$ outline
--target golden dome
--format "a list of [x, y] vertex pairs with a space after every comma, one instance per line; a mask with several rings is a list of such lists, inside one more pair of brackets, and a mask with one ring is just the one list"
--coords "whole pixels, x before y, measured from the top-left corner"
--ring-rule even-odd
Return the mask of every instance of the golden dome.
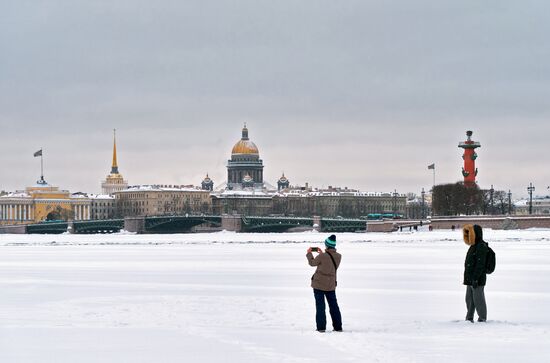
[[258, 148], [257, 147], [254, 143], [248, 140], [241, 140], [233, 147], [232, 152], [232, 154], [259, 154]]
[[232, 155], [239, 154], [246, 154], [259, 155], [259, 151], [257, 147], [253, 142], [249, 140], [248, 135], [248, 130], [245, 124], [245, 126], [242, 131], [242, 138], [235, 145], [232, 150]]

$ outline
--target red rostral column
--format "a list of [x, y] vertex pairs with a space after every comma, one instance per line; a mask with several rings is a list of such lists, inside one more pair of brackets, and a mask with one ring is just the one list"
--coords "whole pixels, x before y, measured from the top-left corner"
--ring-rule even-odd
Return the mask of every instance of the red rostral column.
[[477, 157], [477, 153], [475, 151], [476, 148], [481, 147], [480, 142], [475, 142], [470, 139], [473, 134], [472, 130], [466, 132], [467, 140], [459, 143], [458, 147], [464, 149], [463, 159], [464, 161], [464, 166], [462, 170], [462, 173], [464, 177], [464, 186], [474, 186], [476, 183], [476, 178], [478, 171], [475, 165], [475, 161]]

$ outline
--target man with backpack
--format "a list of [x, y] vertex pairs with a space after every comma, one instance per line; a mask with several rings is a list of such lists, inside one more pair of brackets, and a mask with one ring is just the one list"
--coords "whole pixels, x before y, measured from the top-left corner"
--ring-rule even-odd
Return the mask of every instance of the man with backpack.
[[[325, 253], [319, 248], [308, 248], [306, 256], [310, 266], [316, 266], [317, 268], [311, 279], [311, 287], [313, 288], [316, 305], [316, 321], [317, 331], [324, 333], [326, 329], [325, 297], [328, 303], [334, 331], [342, 332], [342, 320], [341, 315], [337, 301], [335, 290], [337, 285], [336, 272], [340, 264], [342, 256], [336, 252], [336, 235], [331, 235], [325, 241]], [[318, 255], [314, 258], [312, 252], [318, 252]]]
[[463, 238], [465, 243], [470, 246], [467, 253], [465, 261], [464, 280], [463, 284], [466, 285], [466, 300], [467, 310], [466, 321], [474, 322], [474, 312], [477, 311], [478, 317], [478, 322], [486, 322], [487, 318], [487, 310], [484, 292], [487, 277], [487, 273], [492, 273], [495, 267], [496, 261], [495, 255], [483, 238], [482, 228], [478, 225], [465, 225], [463, 228]]

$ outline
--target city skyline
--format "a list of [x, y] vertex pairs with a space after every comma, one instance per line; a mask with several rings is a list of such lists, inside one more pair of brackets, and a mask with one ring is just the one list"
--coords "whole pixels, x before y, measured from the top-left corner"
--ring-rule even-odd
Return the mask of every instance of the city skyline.
[[[200, 186], [200, 183], [207, 174], [213, 179], [215, 188], [227, 182], [227, 164], [223, 165], [223, 170], [214, 172], [208, 171], [204, 173], [194, 173], [199, 177], [192, 180], [184, 180], [179, 177], [177, 182], [169, 180], [155, 180], [149, 175], [130, 170], [120, 173], [131, 175], [146, 175], [145, 182], [140, 182], [137, 180], [134, 182], [130, 180], [128, 185], [191, 185]], [[363, 191], [376, 192], [393, 192], [392, 188], [381, 189], [377, 190], [361, 188], [361, 186], [346, 184], [331, 183], [319, 184], [312, 183], [311, 181], [306, 180], [302, 182], [293, 182], [294, 177], [289, 177], [288, 172], [283, 171], [272, 179], [265, 180], [270, 184], [275, 185], [283, 172], [291, 181], [291, 185], [303, 185], [306, 183], [314, 187], [325, 188], [329, 186], [338, 187], [346, 187], [358, 189]], [[63, 183], [52, 182], [51, 184], [74, 191], [94, 193], [99, 193], [100, 185], [101, 181], [97, 180], [91, 184], [99, 184], [89, 189], [85, 189], [77, 186], [73, 188], [66, 187]], [[104, 162], [110, 165], [102, 169], [112, 170], [113, 151], [112, 136], [111, 135], [109, 155], [108, 160]], [[445, 181], [436, 179], [436, 184], [459, 182], [462, 181], [462, 176], [459, 171], [459, 176], [454, 180]], [[37, 175], [40, 175], [40, 161], [32, 155], [26, 159], [34, 159], [34, 167], [37, 171]], [[26, 185], [12, 189], [4, 188], [0, 187], [0, 190], [11, 191], [19, 190], [34, 184], [35, 180], [34, 179]], [[539, 192], [532, 195], [546, 195], [548, 187], [546, 186], [538, 188]], [[432, 171], [428, 169], [428, 165], [425, 165], [426, 172], [425, 173], [428, 177], [431, 181], [433, 177]], [[411, 193], [421, 194], [415, 190], [399, 190], [400, 193]], [[44, 174], [47, 182], [50, 183], [50, 179], [48, 176], [48, 170], [46, 170]], [[46, 149], [42, 147], [38, 150], [44, 151], [46, 158], [48, 153]], [[260, 157], [263, 158], [262, 147], [259, 145]], [[109, 173], [104, 171], [99, 179], [103, 178]], [[117, 140], [117, 149], [121, 150], [120, 142]], [[455, 166], [460, 169], [462, 165], [459, 161]], [[423, 187], [427, 190], [431, 187], [431, 183], [428, 183], [427, 187]], [[140, 165], [134, 161], [129, 163], [131, 165]], [[220, 179], [214, 179], [213, 175], [220, 176]], [[438, 166], [435, 162], [435, 169], [438, 170]], [[228, 152], [229, 156], [225, 159], [230, 159], [230, 152]], [[59, 166], [53, 169], [59, 171]], [[124, 171], [126, 167], [122, 166], [122, 170]], [[83, 184], [89, 185], [91, 183], [88, 182]], [[92, 177], [87, 175], [83, 178]], [[253, 136], [250, 141], [254, 141]], [[269, 160], [267, 166], [269, 169]], [[459, 156], [461, 156], [460, 152], [459, 150]], [[268, 175], [274, 173], [267, 173]], [[36, 180], [40, 179], [38, 176]], [[118, 134], [117, 139], [120, 137]], [[110, 130], [112, 134], [113, 130]]]
[[478, 182], [481, 188], [511, 189], [515, 197], [527, 196], [527, 186], [532, 182], [538, 195], [547, 195], [550, 182], [548, 142], [550, 112], [545, 96], [550, 93], [550, 60], [545, 37], [550, 28], [545, 16], [550, 6], [536, 1], [487, 3], [467, 1], [456, 4], [428, 1], [383, 3], [354, 1], [344, 4], [321, 1], [262, 3], [249, 1], [209, 4], [202, 2], [75, 3], [61, 1], [33, 5], [17, 2], [2, 5], [0, 16], [0, 127], [0, 190], [17, 190], [34, 183], [39, 177], [39, 162], [31, 154], [43, 147], [46, 181], [72, 191], [100, 191], [100, 182], [109, 173], [111, 153], [110, 130], [117, 128], [120, 170], [130, 184], [199, 184], [207, 172], [217, 186], [226, 180], [226, 163], [245, 121], [265, 163], [265, 180], [273, 185], [284, 171], [292, 184], [347, 186], [367, 191], [415, 192], [432, 187], [432, 173], [426, 166], [436, 163], [436, 183], [461, 181], [462, 151], [456, 147], [468, 129], [482, 145], [476, 164], [479, 169]]

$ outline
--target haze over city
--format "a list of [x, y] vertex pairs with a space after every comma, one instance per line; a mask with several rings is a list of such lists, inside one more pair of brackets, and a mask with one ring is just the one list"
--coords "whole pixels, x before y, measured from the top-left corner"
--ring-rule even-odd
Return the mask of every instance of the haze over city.
[[462, 151], [456, 147], [469, 129], [474, 131], [473, 139], [482, 143], [477, 161], [479, 185], [483, 188], [511, 189], [515, 197], [525, 196], [529, 181], [537, 186], [536, 194], [546, 194], [550, 179], [548, 140], [550, 129], [547, 97], [550, 93], [550, 54], [545, 46], [550, 27], [546, 19], [550, 6], [543, 2], [443, 2], [439, 1], [393, 2], [352, 1], [341, 3], [324, 1], [234, 2], [174, 1], [146, 2], [89, 2], [54, 1], [45, 3], [5, 2], [0, 5], [0, 190], [17, 190], [34, 183], [40, 176], [39, 160], [32, 153], [43, 147], [46, 180], [70, 191], [97, 192], [110, 167], [113, 128], [117, 129], [119, 168], [130, 184], [199, 184], [207, 171], [217, 185], [227, 180], [225, 164], [245, 122], [265, 164], [265, 180], [274, 184], [284, 170], [292, 184], [347, 186], [367, 191], [419, 192], [432, 186], [432, 175], [426, 166], [436, 163], [437, 183], [461, 181]]

